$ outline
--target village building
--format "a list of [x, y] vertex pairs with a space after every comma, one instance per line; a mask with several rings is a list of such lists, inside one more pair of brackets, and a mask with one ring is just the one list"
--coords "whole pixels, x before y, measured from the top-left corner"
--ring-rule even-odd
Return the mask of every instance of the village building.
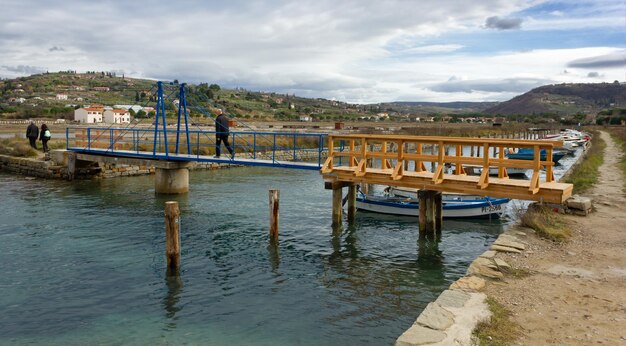
[[130, 111], [123, 109], [114, 109], [110, 110], [105, 110], [103, 114], [104, 120], [105, 123], [118, 124], [126, 124], [130, 123]]
[[56, 96], [56, 100], [68, 100], [68, 95], [66, 94], [57, 94]]
[[83, 123], [99, 123], [103, 121], [103, 116], [104, 108], [100, 107], [95, 107], [91, 107], [81, 108], [74, 110], [74, 120]]

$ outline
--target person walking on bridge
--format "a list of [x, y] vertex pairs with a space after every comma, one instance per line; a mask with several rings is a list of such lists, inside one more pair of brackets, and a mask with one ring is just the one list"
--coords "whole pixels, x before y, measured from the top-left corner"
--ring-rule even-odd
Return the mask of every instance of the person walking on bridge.
[[36, 142], [37, 139], [39, 135], [39, 130], [37, 124], [36, 126], [32, 120], [27, 128], [26, 135], [29, 140], [30, 146], [35, 149], [37, 149]]
[[221, 150], [220, 149], [222, 140], [226, 148], [229, 152], [232, 158], [234, 158], [234, 152], [229, 143], [228, 136], [229, 138], [229, 120], [223, 113], [222, 109], [217, 109], [214, 113], [218, 116], [215, 120], [216, 126], [216, 153], [215, 158], [219, 158]]

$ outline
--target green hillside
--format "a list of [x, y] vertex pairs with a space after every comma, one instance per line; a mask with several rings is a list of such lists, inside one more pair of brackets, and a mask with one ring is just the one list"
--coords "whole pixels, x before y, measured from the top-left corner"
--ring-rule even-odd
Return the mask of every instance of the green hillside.
[[[475, 113], [493, 104], [475, 103], [425, 103], [403, 102], [363, 105], [350, 104], [333, 100], [304, 98], [293, 95], [250, 91], [242, 89], [224, 89], [215, 84], [201, 83], [196, 85], [189, 85], [188, 100], [199, 108], [190, 107], [191, 116], [202, 116], [208, 108], [217, 107], [223, 108], [232, 116], [249, 119], [276, 120], [297, 120], [302, 116], [310, 116], [314, 121], [325, 120], [367, 121], [380, 120], [411, 121], [418, 117], [452, 114]], [[111, 106], [118, 104], [128, 105], [155, 106], [155, 80], [135, 79], [104, 72], [77, 73], [73, 71], [40, 74], [8, 80], [0, 80], [0, 118], [26, 119], [31, 118], [58, 118], [73, 119], [74, 108], [92, 104]]]

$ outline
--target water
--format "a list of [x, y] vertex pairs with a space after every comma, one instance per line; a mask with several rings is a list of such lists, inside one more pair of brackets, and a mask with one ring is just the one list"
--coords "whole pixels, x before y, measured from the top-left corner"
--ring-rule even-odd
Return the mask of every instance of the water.
[[[499, 221], [464, 222], [445, 220], [441, 242], [419, 243], [416, 219], [358, 213], [355, 225], [334, 234], [331, 228], [331, 191], [323, 189], [323, 181], [317, 172], [259, 168], [240, 168], [190, 173], [191, 192], [185, 196], [161, 197], [154, 194], [153, 177], [135, 177], [96, 181], [45, 181], [0, 174], [0, 312], [0, 344], [84, 345], [89, 344], [316, 345], [389, 345], [412, 324], [424, 307], [452, 282], [464, 274], [470, 262], [486, 249], [504, 227]], [[181, 210], [182, 271], [180, 278], [167, 278], [164, 251], [164, 201], [178, 199]], [[268, 189], [280, 189], [280, 243], [276, 250], [268, 246]]]

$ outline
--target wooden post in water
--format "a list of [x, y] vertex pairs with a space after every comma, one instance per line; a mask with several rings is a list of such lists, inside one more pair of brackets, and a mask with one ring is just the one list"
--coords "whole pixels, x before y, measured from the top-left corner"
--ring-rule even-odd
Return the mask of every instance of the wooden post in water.
[[332, 215], [332, 227], [338, 226], [342, 224], [342, 187], [338, 187], [333, 189]]
[[419, 238], [433, 238], [441, 232], [442, 222], [442, 198], [440, 192], [429, 190], [418, 190], [419, 212]]
[[354, 221], [356, 216], [356, 200], [357, 188], [357, 184], [351, 184], [348, 188], [348, 197], [347, 195], [348, 201], [347, 199], [348, 207], [348, 221], [351, 225]]
[[166, 237], [166, 254], [168, 271], [177, 272], [180, 266], [180, 250], [179, 227], [180, 214], [178, 202], [174, 201], [169, 201], [165, 203], [165, 215]]
[[278, 242], [279, 227], [278, 229], [279, 221], [279, 197], [280, 193], [279, 190], [271, 189], [273, 190], [269, 190], [269, 200], [270, 222], [269, 237], [271, 242]]

